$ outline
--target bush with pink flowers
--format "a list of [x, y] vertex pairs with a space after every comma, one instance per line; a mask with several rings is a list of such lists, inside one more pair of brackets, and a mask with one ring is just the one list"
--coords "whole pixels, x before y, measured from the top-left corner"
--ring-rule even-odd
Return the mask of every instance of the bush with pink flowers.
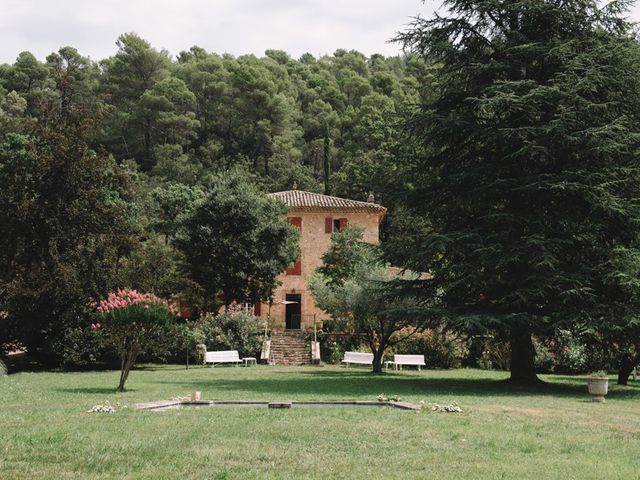
[[106, 344], [110, 344], [119, 353], [121, 361], [121, 371], [120, 380], [117, 390], [122, 392], [131, 369], [140, 353], [151, 350], [158, 344], [163, 343], [163, 338], [178, 316], [178, 310], [168, 301], [149, 293], [141, 293], [135, 290], [120, 290], [110, 294], [107, 299], [101, 301], [97, 308], [101, 321], [90, 324], [91, 329], [103, 337]]

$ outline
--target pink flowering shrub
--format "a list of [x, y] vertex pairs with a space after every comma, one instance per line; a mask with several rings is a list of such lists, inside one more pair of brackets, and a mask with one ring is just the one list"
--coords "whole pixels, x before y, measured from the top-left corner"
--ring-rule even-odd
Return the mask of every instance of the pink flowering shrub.
[[106, 343], [114, 347], [120, 355], [121, 361], [121, 371], [120, 382], [117, 389], [123, 391], [125, 383], [138, 355], [145, 350], [151, 350], [155, 346], [163, 343], [163, 339], [179, 314], [177, 308], [169, 302], [149, 293], [141, 293], [135, 290], [120, 290], [110, 294], [107, 299], [100, 301], [97, 310], [103, 321], [90, 324], [91, 329], [103, 337]]
[[131, 307], [139, 306], [146, 310], [150, 309], [153, 306], [161, 306], [168, 312], [179, 317], [178, 309], [169, 302], [150, 293], [141, 293], [136, 290], [120, 290], [109, 294], [108, 298], [100, 302], [97, 308], [98, 312], [106, 314], [129, 310], [134, 311], [138, 309], [131, 310]]

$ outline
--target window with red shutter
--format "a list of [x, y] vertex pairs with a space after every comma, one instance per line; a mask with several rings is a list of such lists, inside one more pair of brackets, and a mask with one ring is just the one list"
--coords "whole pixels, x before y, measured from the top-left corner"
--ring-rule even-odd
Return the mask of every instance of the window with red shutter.
[[258, 302], [254, 304], [253, 313], [256, 316], [260, 316], [261, 314], [261, 302]]
[[325, 233], [331, 233], [343, 231], [346, 227], [348, 222], [346, 218], [330, 218], [326, 217], [325, 220]]

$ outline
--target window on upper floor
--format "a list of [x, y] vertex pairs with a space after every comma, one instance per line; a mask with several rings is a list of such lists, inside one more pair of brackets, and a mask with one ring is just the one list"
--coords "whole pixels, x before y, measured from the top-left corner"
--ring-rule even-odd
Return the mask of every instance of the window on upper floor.
[[334, 218], [326, 217], [325, 220], [325, 233], [331, 233], [343, 231], [347, 225], [347, 218]]

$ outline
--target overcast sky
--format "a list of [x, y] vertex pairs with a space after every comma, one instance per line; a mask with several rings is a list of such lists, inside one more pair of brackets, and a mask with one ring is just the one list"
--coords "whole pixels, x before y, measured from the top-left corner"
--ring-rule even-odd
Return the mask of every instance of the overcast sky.
[[[239, 54], [252, 53], [260, 56], [268, 48], [285, 50], [296, 58], [306, 52], [316, 55], [333, 53], [337, 48], [356, 49], [366, 54], [379, 53], [392, 56], [400, 51], [400, 46], [387, 42], [417, 14], [427, 18], [441, 1], [428, 0], [423, 3], [418, 0], [0, 0], [0, 63], [12, 63], [20, 51], [29, 50], [42, 60], [51, 52], [68, 45], [77, 48], [81, 54], [97, 60], [116, 54], [116, 37], [125, 32], [136, 32], [158, 49], [166, 48], [173, 56], [195, 44], [211, 52]], [[635, 7], [631, 18], [640, 21], [640, 7]]]

